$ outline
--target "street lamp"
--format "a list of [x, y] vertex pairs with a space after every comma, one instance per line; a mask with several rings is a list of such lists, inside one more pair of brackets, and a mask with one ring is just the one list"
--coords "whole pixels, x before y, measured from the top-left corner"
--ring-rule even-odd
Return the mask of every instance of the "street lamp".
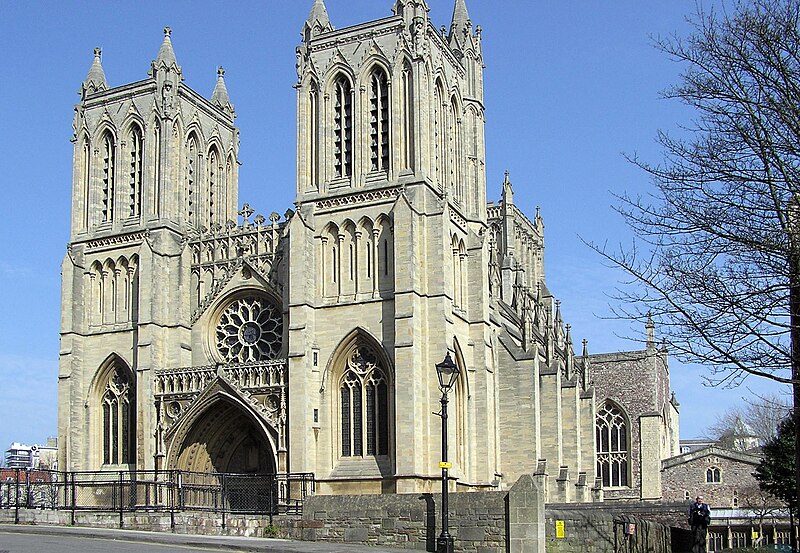
[[442, 460], [439, 465], [442, 470], [442, 530], [440, 535], [437, 539], [437, 553], [454, 553], [454, 539], [449, 533], [448, 476], [448, 471], [451, 465], [448, 461], [448, 447], [447, 443], [448, 415], [447, 416], [448, 393], [455, 384], [459, 371], [448, 351], [442, 362], [436, 365], [439, 387], [442, 393], [441, 400], [442, 436]]

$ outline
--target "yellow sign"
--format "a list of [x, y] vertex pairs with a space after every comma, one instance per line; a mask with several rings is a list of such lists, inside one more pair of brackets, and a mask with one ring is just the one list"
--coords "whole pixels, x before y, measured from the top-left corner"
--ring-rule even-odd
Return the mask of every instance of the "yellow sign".
[[752, 536], [751, 536], [753, 540], [757, 540], [759, 537], [759, 532], [756, 530], [752, 530]]
[[559, 539], [564, 539], [565, 537], [565, 522], [562, 520], [557, 520], [555, 521], [556, 529], [556, 538]]
[[442, 469], [450, 469], [452, 468], [452, 464], [449, 462], [440, 462], [439, 464], [439, 468]]

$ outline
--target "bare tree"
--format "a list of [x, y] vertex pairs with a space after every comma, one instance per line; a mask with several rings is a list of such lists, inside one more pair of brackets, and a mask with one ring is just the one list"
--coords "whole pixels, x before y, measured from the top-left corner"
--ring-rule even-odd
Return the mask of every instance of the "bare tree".
[[656, 41], [659, 48], [685, 67], [679, 83], [665, 92], [665, 97], [676, 99], [693, 108], [697, 118], [674, 135], [662, 131], [658, 135], [664, 159], [655, 164], [631, 155], [631, 160], [651, 176], [656, 189], [647, 197], [620, 196], [619, 210], [636, 236], [631, 246], [613, 250], [602, 244], [592, 246], [605, 258], [628, 273], [632, 285], [618, 290], [618, 316], [644, 322], [649, 314], [659, 325], [673, 352], [682, 360], [710, 366], [709, 380], [717, 384], [739, 384], [744, 376], [755, 375], [793, 386], [795, 416], [800, 416], [800, 31], [800, 0], [729, 0], [718, 12], [699, 9], [690, 20], [694, 30], [685, 38], [675, 36]]
[[744, 450], [749, 449], [751, 439], [757, 439], [758, 445], [762, 445], [776, 436], [778, 425], [791, 412], [791, 405], [784, 396], [775, 394], [755, 398], [751, 400], [745, 399], [743, 405], [733, 407], [717, 417], [716, 421], [709, 426], [705, 432], [706, 437], [718, 441], [724, 447], [735, 450]]

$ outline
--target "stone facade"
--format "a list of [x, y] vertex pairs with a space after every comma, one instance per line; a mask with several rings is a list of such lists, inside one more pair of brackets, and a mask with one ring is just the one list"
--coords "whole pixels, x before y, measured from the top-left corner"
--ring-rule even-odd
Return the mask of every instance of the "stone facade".
[[711, 447], [673, 457], [663, 462], [663, 494], [666, 501], [691, 501], [698, 495], [702, 495], [705, 501], [713, 508], [725, 509], [752, 506], [762, 504], [764, 495], [759, 489], [758, 483], [753, 474], [760, 461], [758, 456], [746, 453], [732, 451], [716, 447]]
[[165, 469], [212, 472], [290, 471], [315, 473], [320, 493], [426, 492], [438, 485], [441, 435], [436, 364], [449, 352], [460, 371], [450, 398], [450, 472], [456, 489], [502, 489], [531, 472], [548, 473], [547, 494], [558, 501], [590, 501], [595, 480], [594, 433], [595, 397], [587, 356], [575, 355], [570, 330], [544, 280], [544, 224], [538, 212], [530, 219], [514, 205], [512, 181], [505, 175], [500, 202], [487, 202], [484, 151], [483, 59], [480, 28], [473, 28], [463, 0], [456, 1], [449, 32], [443, 34], [431, 21], [426, 0], [397, 0], [387, 18], [335, 30], [322, 0], [315, 0], [296, 53], [298, 142], [296, 209], [264, 217], [238, 202], [238, 133], [222, 70], [209, 100], [187, 87], [168, 30], [146, 80], [109, 87], [97, 50], [76, 106], [71, 237], [64, 263], [59, 401], [60, 466], [66, 470]]
[[[595, 387], [598, 414], [598, 432], [606, 433], [610, 424], [617, 423], [620, 433], [619, 446], [610, 442], [605, 444], [608, 453], [600, 452], [604, 445], [598, 444], [598, 463], [602, 462], [604, 456], [617, 466], [620, 478], [616, 481], [603, 474], [598, 464], [598, 474], [602, 482], [605, 500], [670, 499], [662, 493], [661, 471], [663, 461], [679, 453], [679, 406], [670, 389], [670, 378], [667, 351], [655, 344], [655, 329], [652, 322], [648, 322], [646, 329], [646, 346], [645, 350], [593, 355], [589, 356]], [[602, 414], [608, 419], [616, 417], [603, 427]]]

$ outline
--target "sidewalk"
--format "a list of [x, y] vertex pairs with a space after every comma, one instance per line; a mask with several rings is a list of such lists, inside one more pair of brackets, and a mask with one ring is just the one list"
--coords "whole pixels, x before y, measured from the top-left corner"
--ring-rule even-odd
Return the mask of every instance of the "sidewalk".
[[179, 534], [113, 529], [32, 525], [0, 524], [0, 532], [52, 536], [67, 535], [79, 537], [154, 543], [158, 544], [193, 547], [200, 549], [229, 549], [235, 551], [279, 553], [397, 553], [408, 550], [386, 547], [355, 545], [343, 543], [317, 542], [308, 542], [269, 538], [257, 538]]

